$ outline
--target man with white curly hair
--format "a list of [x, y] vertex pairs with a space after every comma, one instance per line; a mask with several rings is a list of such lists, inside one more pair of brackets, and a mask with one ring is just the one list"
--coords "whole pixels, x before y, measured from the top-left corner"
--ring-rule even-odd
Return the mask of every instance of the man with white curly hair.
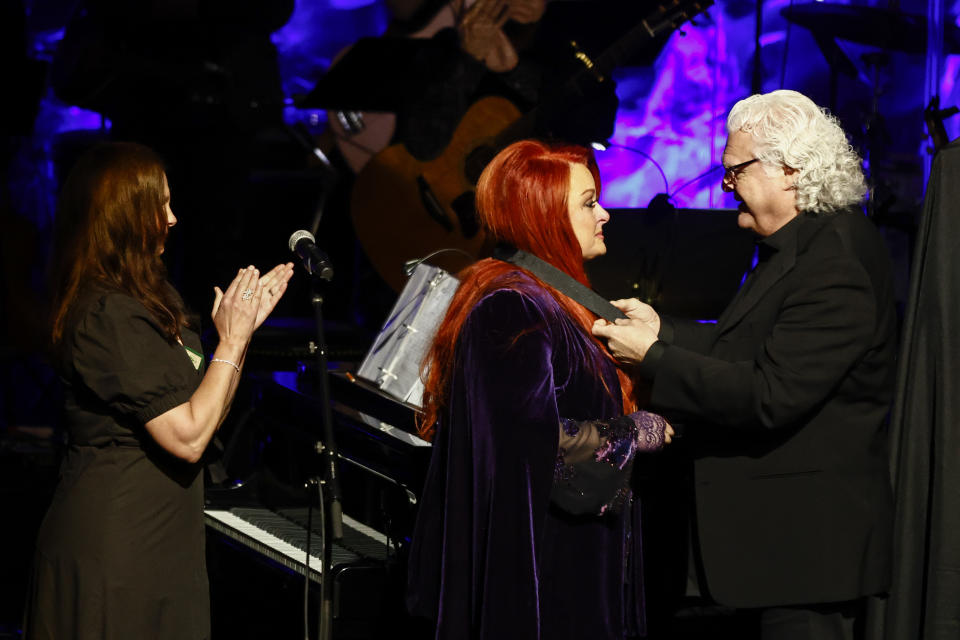
[[859, 207], [866, 189], [860, 162], [835, 118], [795, 91], [776, 91], [738, 101], [728, 116], [723, 185], [738, 200], [738, 224], [758, 235], [758, 264], [714, 325], [663, 318], [637, 299], [613, 302], [631, 318], [611, 325], [600, 319], [593, 329], [616, 357], [631, 364], [650, 383], [650, 407], [686, 428], [683, 440], [692, 461], [690, 584], [713, 603], [758, 611], [762, 640], [863, 638], [861, 614], [865, 597], [883, 592], [889, 585], [892, 503], [887, 457], [886, 417], [893, 390], [896, 330], [891, 263], [881, 237]]

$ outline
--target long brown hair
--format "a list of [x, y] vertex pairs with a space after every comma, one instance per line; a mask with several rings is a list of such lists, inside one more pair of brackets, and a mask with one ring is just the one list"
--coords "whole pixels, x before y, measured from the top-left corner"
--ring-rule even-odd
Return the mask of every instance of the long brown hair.
[[[499, 153], [483, 171], [477, 185], [476, 201], [480, 222], [495, 239], [537, 256], [589, 287], [581, 247], [570, 223], [568, 199], [571, 164], [585, 165], [593, 175], [599, 194], [600, 176], [593, 154], [587, 148], [571, 145], [550, 145], [536, 141], [524, 140], [511, 145]], [[478, 302], [494, 289], [516, 285], [515, 279], [503, 277], [519, 268], [492, 258], [473, 264], [460, 274], [461, 282], [438, 329], [424, 362], [425, 374], [423, 401], [424, 412], [419, 421], [419, 430], [427, 437], [431, 436], [440, 411], [446, 406], [449, 382], [453, 374], [457, 338], [467, 317]], [[590, 330], [596, 316], [580, 304], [529, 274], [544, 288], [582, 329], [586, 338], [594, 343], [603, 357], [613, 360]], [[618, 368], [624, 412], [635, 411], [632, 380]], [[591, 364], [600, 378], [598, 363]]]
[[168, 231], [165, 203], [166, 176], [161, 159], [149, 148], [133, 143], [104, 143], [86, 152], [71, 170], [61, 192], [55, 222], [53, 262], [51, 270], [53, 297], [50, 337], [55, 345], [62, 340], [67, 316], [85, 286], [95, 284], [126, 293], [140, 301], [153, 315], [168, 340], [175, 341], [186, 321], [182, 300], [167, 280], [166, 270], [160, 257]]

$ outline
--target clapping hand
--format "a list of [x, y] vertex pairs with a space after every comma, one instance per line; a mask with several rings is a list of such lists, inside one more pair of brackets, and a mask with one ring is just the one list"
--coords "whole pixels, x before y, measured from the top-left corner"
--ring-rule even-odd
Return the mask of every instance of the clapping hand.
[[246, 342], [255, 330], [260, 327], [273, 310], [284, 293], [293, 274], [293, 263], [287, 263], [278, 265], [261, 277], [258, 271], [252, 265], [240, 271], [225, 291], [214, 286], [215, 298], [211, 315], [221, 340], [228, 341]]
[[262, 297], [262, 286], [259, 281], [259, 273], [252, 265], [241, 270], [224, 292], [218, 287], [214, 287], [215, 299], [211, 313], [211, 317], [222, 342], [233, 343], [238, 346], [245, 346], [257, 325], [255, 323]]
[[260, 278], [259, 283], [262, 287], [262, 293], [255, 322], [254, 329], [259, 328], [274, 309], [284, 293], [293, 274], [293, 263], [284, 263], [276, 266], [269, 272]]

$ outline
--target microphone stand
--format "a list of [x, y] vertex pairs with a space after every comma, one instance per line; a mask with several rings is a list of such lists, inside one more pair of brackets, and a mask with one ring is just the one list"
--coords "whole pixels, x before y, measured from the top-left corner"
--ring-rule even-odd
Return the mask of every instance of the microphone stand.
[[[333, 595], [332, 564], [332, 543], [342, 539], [342, 522], [341, 493], [336, 463], [338, 454], [334, 436], [328, 373], [327, 368], [327, 349], [323, 324], [322, 306], [323, 300], [319, 276], [313, 272], [308, 263], [312, 284], [311, 304], [314, 311], [317, 341], [311, 346], [316, 358], [318, 387], [322, 410], [322, 441], [315, 446], [321, 458], [321, 477], [309, 480], [320, 485], [321, 510], [329, 506], [327, 517], [323, 518], [323, 549], [321, 575], [321, 589], [322, 597], [318, 640], [332, 640]], [[311, 233], [317, 233], [325, 207], [327, 194], [339, 180], [339, 174], [329, 159], [315, 143], [309, 131], [302, 124], [285, 128], [292, 138], [317, 158], [321, 164], [321, 192], [317, 199]]]
[[322, 494], [327, 497], [319, 507], [323, 509], [328, 508], [327, 515], [324, 519], [322, 568], [321, 569], [321, 589], [322, 597], [320, 613], [319, 640], [330, 640], [332, 636], [333, 595], [332, 552], [333, 542], [342, 539], [342, 524], [341, 493], [336, 463], [338, 455], [333, 430], [329, 380], [327, 368], [327, 350], [323, 325], [322, 305], [323, 299], [320, 289], [319, 277], [312, 277], [313, 289], [311, 300], [315, 318], [317, 342], [311, 346], [316, 358], [317, 372], [317, 382], [322, 410], [322, 442], [318, 444], [317, 449], [321, 458], [321, 477], [318, 481], [327, 488]]

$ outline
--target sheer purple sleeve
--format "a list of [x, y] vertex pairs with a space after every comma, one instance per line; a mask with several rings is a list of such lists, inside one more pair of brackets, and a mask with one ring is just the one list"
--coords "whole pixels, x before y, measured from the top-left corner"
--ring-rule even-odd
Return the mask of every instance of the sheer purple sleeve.
[[630, 496], [629, 479], [636, 453], [659, 451], [664, 445], [664, 434], [667, 423], [661, 416], [643, 410], [634, 413], [606, 420], [575, 420], [562, 417], [559, 429], [559, 446], [551, 500], [565, 511], [577, 514], [602, 514], [609, 510], [617, 511]]

